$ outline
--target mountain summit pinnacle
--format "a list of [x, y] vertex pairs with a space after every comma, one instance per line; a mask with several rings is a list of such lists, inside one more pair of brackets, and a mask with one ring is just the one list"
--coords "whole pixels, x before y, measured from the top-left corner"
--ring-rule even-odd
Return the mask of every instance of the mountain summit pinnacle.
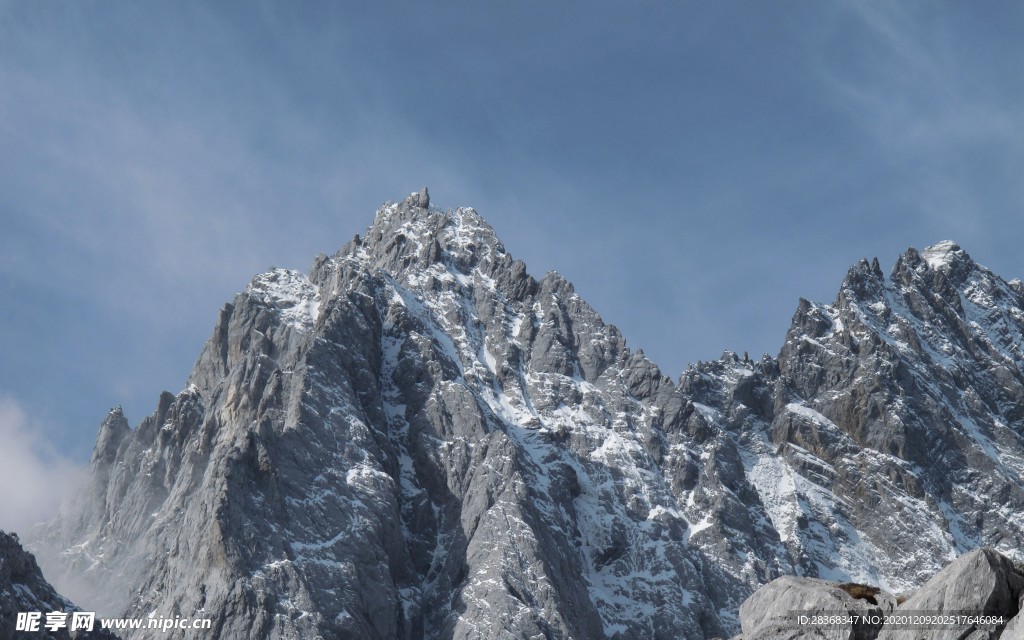
[[921, 252], [921, 255], [932, 269], [936, 269], [946, 266], [959, 259], [968, 257], [958, 244], [950, 240], [946, 240], [928, 247]]
[[428, 209], [430, 204], [430, 200], [428, 188], [425, 186], [418, 192], [411, 193], [405, 201], [411, 206], [412, 206], [424, 209]]

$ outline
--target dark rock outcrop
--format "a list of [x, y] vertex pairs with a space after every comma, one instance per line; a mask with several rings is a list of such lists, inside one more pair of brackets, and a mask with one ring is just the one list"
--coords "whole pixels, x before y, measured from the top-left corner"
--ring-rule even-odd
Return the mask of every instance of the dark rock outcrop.
[[[16, 535], [0, 531], [0, 640], [22, 637], [43, 640], [116, 640], [115, 636], [108, 632], [97, 628], [91, 631], [80, 629], [70, 632], [65, 618], [65, 626], [46, 628], [46, 614], [52, 612], [69, 614], [80, 610], [58, 593], [44, 578], [33, 555], [25, 551]], [[19, 613], [25, 614], [32, 613], [41, 614], [36, 631], [15, 631]]]

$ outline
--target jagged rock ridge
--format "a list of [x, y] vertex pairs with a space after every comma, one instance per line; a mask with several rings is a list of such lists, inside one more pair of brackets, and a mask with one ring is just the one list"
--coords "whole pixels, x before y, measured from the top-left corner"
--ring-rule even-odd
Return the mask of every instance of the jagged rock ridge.
[[[76, 606], [59, 594], [54, 589], [44, 578], [34, 557], [23, 548], [17, 535], [0, 531], [0, 638], [32, 637], [41, 640], [116, 640], [116, 636], [105, 630], [97, 628], [91, 631], [80, 629], [69, 631], [67, 626], [46, 627], [46, 614], [52, 612], [68, 613], [79, 610]], [[37, 621], [38, 631], [17, 631], [18, 615], [34, 613], [40, 617]]]
[[431, 209], [427, 190], [381, 209], [370, 228], [333, 255], [317, 257], [308, 275], [282, 269], [261, 274], [225, 308], [182, 393], [161, 395], [156, 412], [132, 431], [118, 409], [104, 420], [92, 461], [93, 481], [74, 508], [44, 531], [39, 547], [65, 553], [47, 574], [85, 577], [106, 597], [95, 606], [130, 615], [209, 615], [216, 621], [215, 637], [450, 638], [708, 638], [737, 632], [739, 604], [758, 586], [784, 573], [874, 583], [896, 592], [920, 584], [950, 559], [982, 543], [1019, 555], [1022, 536], [1022, 419], [1024, 306], [1019, 284], [1003, 282], [950, 243], [902, 255], [887, 280], [876, 263], [855, 265], [831, 306], [801, 302], [779, 357], [752, 362], [731, 355], [689, 368], [676, 384], [626, 342], [555, 272], [535, 280], [473, 209]]

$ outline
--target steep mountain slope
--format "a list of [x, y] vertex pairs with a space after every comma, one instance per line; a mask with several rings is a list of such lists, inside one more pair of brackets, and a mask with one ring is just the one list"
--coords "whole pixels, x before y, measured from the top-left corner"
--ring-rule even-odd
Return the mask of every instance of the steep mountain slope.
[[957, 245], [943, 242], [920, 255], [912, 249], [899, 258], [887, 281], [876, 265], [863, 262], [850, 270], [834, 306], [801, 305], [779, 359], [781, 392], [820, 412], [823, 418], [774, 421], [775, 439], [802, 446], [810, 455], [824, 461], [829, 488], [844, 499], [833, 510], [858, 526], [831, 537], [851, 546], [859, 537], [876, 549], [864, 557], [882, 582], [899, 589], [918, 584], [937, 570], [935, 558], [950, 558], [978, 546], [993, 546], [1019, 557], [1024, 547], [1024, 488], [1024, 422], [1024, 362], [1020, 350], [1024, 335], [1024, 300], [1015, 288], [972, 261]]
[[[0, 638], [33, 637], [39, 640], [117, 640], [113, 634], [97, 627], [90, 631], [83, 629], [68, 630], [68, 620], [64, 619], [64, 626], [52, 625], [47, 628], [47, 613], [54, 612], [68, 613], [79, 610], [68, 600], [56, 592], [43, 576], [34, 557], [23, 548], [17, 536], [0, 531]], [[37, 631], [25, 632], [16, 630], [19, 614], [32, 614], [40, 616], [36, 619]]]
[[876, 262], [863, 261], [848, 272], [837, 300], [830, 306], [801, 301], [778, 360], [759, 368], [733, 363], [734, 357], [692, 368], [683, 375], [681, 391], [705, 411], [718, 433], [728, 435], [738, 448], [746, 481], [753, 486], [798, 575], [874, 583], [896, 592], [919, 586], [948, 560], [979, 546], [992, 546], [1020, 560], [1023, 547], [1024, 449], [1022, 414], [1024, 302], [1019, 281], [1007, 283], [974, 262], [956, 244], [945, 242], [920, 253], [912, 249], [900, 257], [887, 280]]
[[[43, 612], [72, 610], [74, 605], [59, 595], [43, 577], [33, 556], [23, 549], [17, 536], [0, 531], [0, 637], [14, 638], [16, 621], [18, 612]], [[56, 633], [41, 632], [39, 637], [54, 638], [69, 638], [68, 633], [66, 629]]]
[[1021, 294], [949, 244], [902, 256], [889, 280], [867, 262], [852, 268], [834, 305], [801, 304], [779, 358], [751, 362], [732, 356], [688, 369], [676, 385], [610, 327], [554, 272], [537, 281], [504, 248], [475, 210], [434, 210], [425, 191], [380, 209], [372, 226], [333, 256], [319, 256], [308, 275], [280, 269], [261, 275], [222, 312], [183, 392], [161, 396], [157, 411], [132, 431], [118, 408], [103, 422], [94, 455], [92, 483], [70, 511], [46, 529], [38, 545], [65, 554], [47, 573], [97, 584], [108, 612], [212, 616], [220, 637], [483, 638], [711, 637], [735, 632], [737, 607], [757, 586], [783, 573], [874, 581], [896, 590], [918, 584], [957, 554], [981, 543], [1011, 552], [1021, 549], [1022, 367], [1019, 346], [1024, 325]]

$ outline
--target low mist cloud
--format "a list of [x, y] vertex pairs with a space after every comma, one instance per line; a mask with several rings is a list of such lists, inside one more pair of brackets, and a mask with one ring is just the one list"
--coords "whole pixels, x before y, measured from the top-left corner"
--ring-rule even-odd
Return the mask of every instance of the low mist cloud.
[[56, 447], [46, 441], [45, 434], [54, 432], [44, 429], [32, 419], [17, 400], [7, 396], [0, 396], [0, 505], [0, 529], [25, 535], [33, 525], [52, 518], [57, 514], [61, 503], [84, 477], [85, 469], [59, 454]]

